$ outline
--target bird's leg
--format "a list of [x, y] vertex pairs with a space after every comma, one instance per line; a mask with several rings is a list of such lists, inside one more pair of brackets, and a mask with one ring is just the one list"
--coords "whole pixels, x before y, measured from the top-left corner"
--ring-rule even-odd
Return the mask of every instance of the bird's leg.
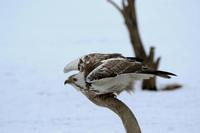
[[97, 95], [101, 92], [97, 90], [96, 90], [91, 87], [87, 86], [86, 89], [82, 89], [83, 93], [84, 91], [87, 92], [91, 92], [96, 94]]
[[85, 87], [81, 87], [81, 90], [82, 92], [86, 92], [90, 91], [91, 83], [89, 83], [85, 81], [86, 84]]
[[86, 88], [88, 88], [88, 91], [91, 86], [91, 83], [86, 82]]

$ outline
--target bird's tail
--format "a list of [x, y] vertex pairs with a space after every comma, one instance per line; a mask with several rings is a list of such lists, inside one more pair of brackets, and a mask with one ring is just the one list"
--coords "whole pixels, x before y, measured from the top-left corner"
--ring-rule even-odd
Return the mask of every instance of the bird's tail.
[[154, 70], [146, 68], [147, 69], [144, 69], [137, 73], [145, 74], [149, 74], [161, 77], [166, 78], [171, 78], [171, 76], [176, 76], [176, 74], [170, 72], [164, 71]]

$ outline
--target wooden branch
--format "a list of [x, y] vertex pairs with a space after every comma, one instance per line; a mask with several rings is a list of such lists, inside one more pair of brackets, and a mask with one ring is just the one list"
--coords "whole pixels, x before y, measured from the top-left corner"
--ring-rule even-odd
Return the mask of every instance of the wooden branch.
[[182, 86], [181, 84], [174, 83], [176, 84], [171, 84], [164, 87], [165, 88], [159, 89], [162, 91], [172, 91], [177, 90], [183, 87]]
[[123, 14], [122, 11], [122, 10], [115, 2], [111, 0], [107, 0], [110, 4], [114, 6], [119, 12]]
[[155, 63], [155, 69], [158, 69], [158, 67], [160, 63], [161, 57], [158, 57]]
[[99, 95], [97, 96], [91, 92], [84, 92], [84, 96], [85, 94], [87, 98], [95, 104], [102, 107], [105, 107], [111, 110], [117, 114], [121, 119], [123, 123], [124, 127], [126, 131], [126, 133], [141, 133], [141, 131], [138, 123], [134, 115], [130, 109], [121, 101], [114, 96], [114, 94], [109, 94]]
[[127, 0], [126, 2], [122, 1], [123, 9], [123, 17], [125, 21], [126, 26], [128, 30], [132, 46], [135, 53], [136, 57], [139, 57], [144, 59], [145, 62], [146, 60], [147, 54], [146, 56], [145, 50], [143, 46], [139, 32], [138, 24], [137, 21], [137, 17], [135, 4], [135, 0]]
[[[153, 66], [152, 66], [154, 61], [154, 56], [155, 56], [155, 48], [154, 47], [150, 47], [149, 56], [148, 56], [148, 59], [147, 59], [148, 61], [147, 61], [147, 65], [149, 61], [151, 64], [148, 65], [151, 65], [151, 66], [148, 66], [152, 68]], [[152, 65], [151, 65], [152, 64]]]

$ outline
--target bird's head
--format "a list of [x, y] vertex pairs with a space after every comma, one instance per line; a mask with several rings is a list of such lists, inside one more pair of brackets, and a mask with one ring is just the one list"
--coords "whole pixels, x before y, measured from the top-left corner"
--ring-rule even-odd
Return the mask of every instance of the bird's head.
[[76, 74], [73, 75], [70, 76], [70, 78], [69, 76], [67, 80], [65, 80], [64, 85], [68, 84], [72, 84], [76, 83], [78, 79]]
[[64, 85], [69, 84], [76, 88], [76, 89], [81, 90], [79, 89], [83, 89], [87, 86], [86, 85], [84, 78], [84, 75], [80, 73], [72, 75], [70, 77], [69, 76], [67, 80], [65, 80]]

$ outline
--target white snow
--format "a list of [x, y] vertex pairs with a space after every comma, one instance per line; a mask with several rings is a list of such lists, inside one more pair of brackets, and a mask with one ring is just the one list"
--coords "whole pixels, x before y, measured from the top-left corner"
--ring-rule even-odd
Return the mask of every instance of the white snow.
[[[70, 61], [84, 54], [92, 52], [118, 52], [128, 56], [134, 55], [130, 46], [128, 35], [121, 16], [106, 0], [97, 1], [91, 0], [86, 1], [44, 0], [25, 1], [21, 0], [16, 1], [12, 0], [0, 0], [0, 67], [0, 133], [118, 133], [125, 132], [120, 120], [114, 113], [107, 109], [98, 107], [88, 100], [73, 88], [69, 86], [64, 86], [63, 82], [69, 74], [63, 74], [63, 67]], [[200, 87], [199, 83], [200, 65], [198, 56], [200, 39], [200, 15], [199, 0], [193, 0], [189, 1], [183, 0], [156, 0], [152, 1], [138, 1], [137, 5], [140, 29], [143, 41], [147, 50], [153, 44], [156, 48], [156, 56], [162, 56], [160, 69], [170, 71], [175, 73], [179, 76], [169, 80], [163, 79], [159, 79], [159, 87], [169, 83], [180, 83], [185, 86], [180, 90], [168, 92], [150, 92], [137, 90], [133, 95], [123, 93], [118, 97], [127, 104], [135, 114], [142, 129], [143, 133], [185, 133], [189, 132], [194, 133], [199, 133], [200, 127]]]

